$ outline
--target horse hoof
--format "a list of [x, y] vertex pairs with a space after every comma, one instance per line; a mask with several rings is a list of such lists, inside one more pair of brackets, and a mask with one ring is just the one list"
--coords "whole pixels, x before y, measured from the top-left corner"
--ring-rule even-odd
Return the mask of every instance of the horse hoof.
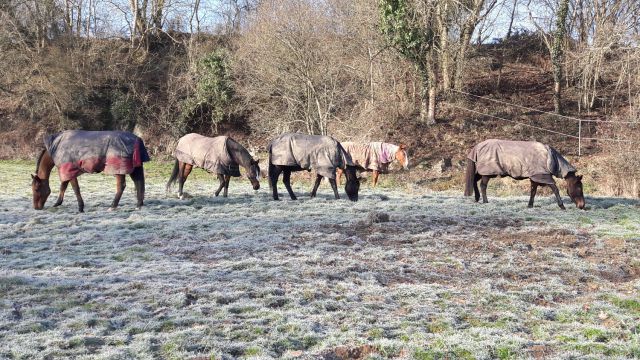
[[185, 196], [184, 198], [184, 195], [180, 195], [177, 197], [181, 200], [184, 200]]
[[116, 208], [114, 207], [109, 207], [107, 211], [111, 212], [116, 210]]
[[135, 210], [138, 211], [142, 209], [139, 205], [138, 207], [135, 207]]

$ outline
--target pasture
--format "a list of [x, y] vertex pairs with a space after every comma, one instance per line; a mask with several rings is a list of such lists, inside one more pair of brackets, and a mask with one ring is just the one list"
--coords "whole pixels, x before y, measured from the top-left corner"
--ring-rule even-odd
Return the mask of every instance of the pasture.
[[372, 189], [363, 184], [359, 201], [335, 200], [328, 184], [322, 183], [317, 199], [309, 199], [310, 183], [295, 182], [294, 189], [301, 200], [291, 202], [280, 187], [282, 201], [272, 202], [266, 179], [255, 193], [246, 179], [232, 179], [228, 198], [211, 198], [219, 182], [201, 170], [193, 172], [184, 189], [193, 197], [183, 200], [164, 194], [171, 164], [147, 164], [147, 190], [144, 209], [136, 211], [131, 180], [116, 212], [106, 212], [114, 194], [115, 179], [100, 174], [79, 177], [86, 211], [78, 215], [74, 194], [69, 191], [62, 207], [50, 208], [57, 194], [57, 172], [52, 173], [52, 194], [44, 211], [31, 210], [30, 176], [34, 162], [0, 162], [0, 358], [153, 359], [289, 358], [358, 359], [400, 358], [415, 359], [617, 359], [640, 358], [640, 206], [630, 199], [587, 197], [588, 211], [578, 211], [561, 189], [568, 211], [560, 211], [551, 196], [538, 196], [534, 209], [527, 209], [527, 196], [498, 197], [490, 190], [490, 204], [477, 205], [459, 191], [434, 193], [416, 185]]

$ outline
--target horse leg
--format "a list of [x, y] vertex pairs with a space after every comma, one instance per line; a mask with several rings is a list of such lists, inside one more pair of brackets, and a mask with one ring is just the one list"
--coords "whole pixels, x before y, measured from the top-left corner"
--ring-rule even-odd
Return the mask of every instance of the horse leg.
[[341, 179], [343, 171], [340, 167], [336, 168], [336, 174], [337, 184], [341, 184]]
[[58, 198], [53, 207], [56, 207], [62, 204], [63, 202], [65, 192], [69, 183], [69, 181], [65, 181], [60, 184], [60, 189]]
[[549, 184], [554, 194], [557, 201], [558, 205], [562, 210], [566, 210], [565, 206], [564, 206], [558, 189], [555, 183], [553, 184]]
[[474, 190], [474, 194], [475, 202], [477, 202], [480, 200], [481, 194], [480, 196], [480, 191], [478, 187], [478, 182], [481, 178], [481, 176], [477, 174], [476, 173], [473, 184]]
[[329, 179], [329, 183], [330, 183], [334, 193], [335, 199], [340, 199], [337, 187], [337, 184], [335, 179]]
[[72, 187], [73, 190], [77, 200], [79, 211], [80, 212], [84, 212], [84, 202], [81, 195], [78, 180], [79, 179], [75, 178], [71, 180], [70, 180]]
[[372, 177], [372, 187], [376, 187], [378, 181], [379, 173], [377, 170], [373, 170]]
[[126, 187], [126, 177], [123, 175], [115, 175], [116, 179], [116, 193], [113, 201], [110, 208], [108, 209], [111, 211], [116, 209], [119, 203], [121, 197]]
[[312, 198], [316, 196], [316, 193], [321, 181], [322, 177], [322, 176], [318, 174], [317, 173], [315, 182], [310, 196], [312, 197]]
[[530, 199], [528, 205], [529, 208], [532, 208], [534, 204], [534, 199], [537, 192], [538, 183], [531, 181]]
[[292, 200], [297, 200], [297, 198], [294, 193], [291, 187], [290, 183], [290, 179], [291, 171], [287, 169], [286, 168], [283, 172], [283, 182]]
[[225, 183], [224, 175], [222, 174], [218, 174], [217, 176], [219, 180], [219, 188], [215, 191], [215, 195], [216, 197], [219, 196], [220, 193], [224, 187]]
[[486, 192], [488, 184], [490, 178], [487, 176], [482, 176], [480, 186], [482, 194], [483, 203], [488, 203]]
[[230, 181], [230, 177], [229, 175], [225, 175], [224, 178], [225, 183], [223, 197], [228, 197], [228, 189]]
[[145, 191], [145, 184], [144, 171], [142, 166], [134, 168], [134, 171], [130, 175], [131, 179], [133, 180], [136, 191], [137, 204], [135, 208], [139, 209], [143, 206]]
[[192, 170], [193, 165], [185, 163], [181, 163], [181, 167], [179, 169], [179, 198], [182, 199], [183, 197], [183, 187], [186, 180]]
[[269, 166], [269, 174], [270, 182], [272, 189], [273, 199], [275, 200], [279, 200], [279, 198], [277, 188], [277, 182], [279, 177], [282, 170], [278, 167], [271, 164]]

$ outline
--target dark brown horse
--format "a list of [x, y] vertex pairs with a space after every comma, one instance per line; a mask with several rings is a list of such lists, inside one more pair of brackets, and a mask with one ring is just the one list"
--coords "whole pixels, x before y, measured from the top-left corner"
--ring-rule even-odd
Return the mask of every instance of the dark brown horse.
[[[582, 182], [582, 176], [576, 176], [576, 170], [564, 157], [551, 147], [537, 142], [519, 141], [513, 141], [490, 139], [476, 145], [468, 154], [466, 174], [465, 196], [471, 196], [472, 188], [474, 193], [476, 202], [480, 200], [480, 190], [484, 203], [488, 202], [486, 192], [488, 182], [490, 178], [508, 176], [517, 180], [530, 179], [531, 185], [530, 199], [527, 206], [532, 207], [538, 186], [548, 186], [552, 189], [559, 207], [564, 210], [565, 208], [553, 177], [563, 178], [566, 182], [568, 195], [578, 208], [584, 209], [585, 205]], [[477, 183], [480, 179], [480, 189], [479, 191]]]
[[138, 209], [143, 206], [145, 187], [143, 163], [150, 160], [146, 149], [141, 139], [131, 133], [116, 131], [82, 131], [72, 130], [49, 136], [45, 141], [45, 148], [38, 157], [36, 168], [36, 174], [32, 176], [33, 207], [37, 210], [43, 209], [46, 201], [51, 192], [49, 184], [49, 177], [54, 166], [58, 167], [61, 182], [58, 198], [53, 206], [56, 207], [62, 204], [67, 187], [71, 182], [78, 204], [79, 212], [84, 212], [84, 202], [81, 195], [77, 177], [84, 173], [104, 173], [115, 175], [116, 179], [116, 194], [109, 210], [114, 210], [118, 205], [126, 186], [126, 174], [130, 175], [135, 184]]
[[350, 201], [357, 201], [360, 182], [356, 173], [356, 168], [351, 161], [350, 157], [337, 140], [327, 136], [296, 134], [291, 133], [282, 135], [272, 141], [268, 146], [269, 158], [269, 178], [274, 200], [279, 200], [277, 188], [277, 182], [281, 172], [283, 176], [283, 182], [292, 200], [298, 199], [290, 186], [290, 178], [291, 172], [314, 169], [317, 173], [315, 183], [310, 196], [314, 198], [323, 176], [328, 178], [336, 199], [340, 199], [336, 182], [336, 168], [342, 168], [346, 175], [345, 191]]
[[199, 167], [217, 175], [220, 183], [219, 188], [214, 192], [217, 197], [223, 189], [223, 196], [227, 198], [230, 177], [240, 177], [239, 166], [242, 166], [245, 170], [254, 190], [259, 190], [260, 167], [258, 163], [242, 145], [227, 136], [220, 136], [212, 138], [193, 133], [184, 136], [179, 140], [174, 155], [176, 159], [171, 176], [166, 186], [168, 191], [177, 180], [179, 184], [178, 196], [183, 199], [183, 186], [193, 167]]

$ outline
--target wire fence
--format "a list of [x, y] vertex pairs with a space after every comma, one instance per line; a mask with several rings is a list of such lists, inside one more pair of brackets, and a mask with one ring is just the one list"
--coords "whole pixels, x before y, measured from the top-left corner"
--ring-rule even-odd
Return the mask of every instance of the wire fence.
[[640, 144], [640, 141], [627, 139], [611, 138], [604, 138], [586, 137], [582, 136], [583, 123], [606, 123], [624, 125], [640, 125], [640, 121], [636, 122], [632, 121], [617, 121], [594, 119], [583, 119], [559, 114], [508, 102], [501, 100], [494, 99], [458, 90], [452, 89], [451, 91], [459, 93], [468, 96], [508, 106], [527, 110], [543, 114], [547, 114], [558, 118], [562, 118], [578, 122], [578, 131], [577, 135], [573, 135], [550, 129], [525, 123], [499, 116], [488, 114], [451, 103], [447, 104], [452, 107], [507, 122], [518, 124], [525, 127], [534, 128], [538, 130], [578, 140], [578, 156], [582, 155], [582, 140], [599, 141], [606, 141], [631, 144], [636, 143]]

